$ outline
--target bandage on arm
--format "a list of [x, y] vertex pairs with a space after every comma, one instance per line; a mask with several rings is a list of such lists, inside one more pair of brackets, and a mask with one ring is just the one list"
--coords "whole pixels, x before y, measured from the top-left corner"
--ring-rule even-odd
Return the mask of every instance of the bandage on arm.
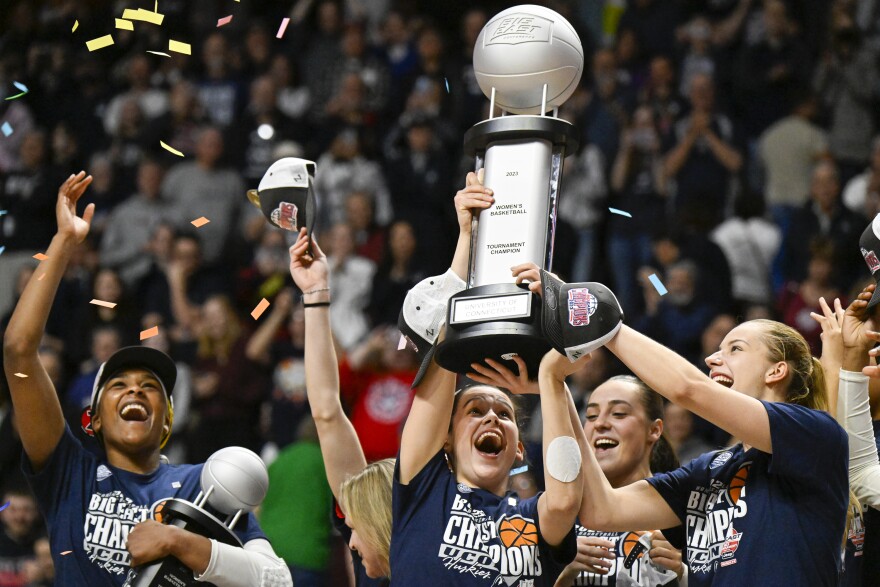
[[838, 399], [838, 419], [847, 431], [849, 443], [849, 475], [850, 485], [860, 504], [880, 509], [880, 462], [874, 437], [868, 391], [869, 377], [860, 373], [848, 371], [841, 369]]
[[213, 583], [219, 587], [292, 587], [293, 583], [288, 567], [274, 552], [269, 542], [263, 539], [255, 539], [247, 542], [242, 549], [212, 540], [211, 557], [207, 568], [204, 573], [195, 577], [196, 581]]

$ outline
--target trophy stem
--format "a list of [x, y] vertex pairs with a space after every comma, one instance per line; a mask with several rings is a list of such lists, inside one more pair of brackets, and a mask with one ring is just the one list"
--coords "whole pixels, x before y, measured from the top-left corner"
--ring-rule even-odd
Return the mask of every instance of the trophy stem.
[[[238, 521], [243, 511], [244, 510], [238, 510], [233, 516], [228, 516], [224, 523], [229, 529], [233, 528]], [[231, 517], [231, 522], [229, 521]]]
[[495, 101], [496, 91], [494, 86], [493, 86], [491, 91], [490, 102], [489, 119], [495, 118], [494, 117]]
[[213, 484], [204, 494], [204, 495], [200, 492], [196, 500], [195, 505], [198, 507], [203, 507], [214, 490]]
[[543, 85], [542, 94], [541, 110], [540, 115], [545, 117], [546, 113], [546, 106], [547, 98], [548, 84], [544, 83]]

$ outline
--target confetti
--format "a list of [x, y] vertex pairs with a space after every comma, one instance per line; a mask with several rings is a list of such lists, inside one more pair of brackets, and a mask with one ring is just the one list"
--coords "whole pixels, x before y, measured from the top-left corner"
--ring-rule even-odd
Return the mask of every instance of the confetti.
[[283, 36], [289, 23], [290, 19], [291, 18], [285, 17], [282, 21], [282, 22], [276, 35], [276, 38], [281, 39]]
[[23, 84], [19, 82], [15, 81], [14, 80], [13, 84], [16, 88], [20, 90], [21, 92], [26, 93], [29, 91], [27, 87]]
[[632, 218], [632, 215], [628, 212], [618, 209], [610, 207], [608, 209], [611, 213], [623, 216], [630, 218]]
[[6, 210], [5, 210], [0, 210], [0, 216], [2, 216], [8, 213], [7, 212]]
[[211, 221], [203, 216], [192, 221], [191, 220], [191, 224], [197, 228], [199, 228], [210, 222]]
[[228, 16], [218, 19], [217, 24], [217, 28], [224, 26], [228, 24], [232, 21], [233, 17], [233, 15], [228, 15]]
[[76, 21], [75, 19], [71, 32], [75, 32], [77, 29], [79, 24], [77, 19]]
[[661, 296], [665, 295], [669, 292], [656, 275], [656, 274], [652, 274], [648, 277], [650, 281], [656, 290]]
[[10, 502], [8, 502], [0, 506], [0, 511], [2, 511], [7, 508], [10, 504]]
[[101, 49], [114, 44], [113, 36], [108, 34], [102, 37], [97, 38], [86, 42], [87, 47], [90, 52]]
[[445, 84], [446, 89], [447, 93], [450, 93], [450, 88], [449, 83], [447, 78], [444, 78]]
[[102, 306], [108, 308], [114, 308], [118, 305], [117, 304], [112, 302], [108, 302], [96, 299], [92, 299], [89, 303], [95, 305]]
[[398, 343], [397, 349], [398, 351], [403, 350], [406, 346], [406, 337], [402, 334], [401, 333], [400, 339]]
[[175, 40], [169, 39], [169, 45], [168, 47], [169, 51], [175, 52], [187, 55], [191, 55], [191, 45], [188, 43], [180, 42]]
[[146, 339], [151, 338], [159, 334], [159, 330], [158, 326], [154, 326], [154, 327], [144, 330], [140, 332], [140, 340], [142, 341]]
[[5, 250], [5, 246], [0, 246], [0, 254], [2, 254]]
[[23, 373], [17, 373], [19, 372], [13, 374], [15, 375], [15, 376], [23, 379], [28, 377], [29, 376]]
[[60, 552], [61, 556], [65, 556], [72, 553], [74, 551], [70, 550], [67, 550], [69, 551]]
[[162, 141], [160, 141], [160, 145], [166, 150], [171, 153], [180, 157], [184, 157], [184, 154], [181, 152], [168, 145]]
[[37, 260], [42, 261], [48, 259], [48, 258], [49, 257], [42, 253], [38, 253], [34, 255], [33, 254], [33, 258]]
[[270, 303], [264, 297], [257, 305], [251, 313], [252, 318], [255, 320], [259, 318], [265, 311], [270, 305]]
[[13, 95], [6, 98], [4, 99], [7, 101], [13, 100], [21, 97], [25, 95], [27, 93], [25, 92], [21, 92], [21, 93]]
[[41, 281], [45, 276], [47, 274], [43, 273], [37, 278], [37, 281]]
[[168, 53], [157, 51], [148, 50], [147, 53], [149, 53], [170, 58], [171, 57]]
[[161, 25], [165, 15], [155, 12], [140, 8], [136, 10], [132, 9], [125, 9], [121, 18], [128, 20], [134, 20], [146, 22], [157, 25]]
[[116, 28], [119, 29], [133, 31], [134, 29], [132, 21], [124, 19], [116, 18], [115, 21]]
[[4, 136], [9, 137], [14, 131], [12, 127], [7, 120], [6, 122], [4, 122], [0, 128]]

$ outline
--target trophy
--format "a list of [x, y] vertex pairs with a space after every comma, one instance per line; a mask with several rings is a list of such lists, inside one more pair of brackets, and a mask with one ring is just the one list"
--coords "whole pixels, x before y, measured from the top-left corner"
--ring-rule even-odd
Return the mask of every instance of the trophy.
[[559, 106], [575, 91], [583, 70], [583, 50], [575, 30], [561, 15], [545, 7], [522, 5], [503, 10], [485, 25], [477, 39], [473, 55], [474, 71], [480, 87], [490, 100], [489, 118], [468, 129], [464, 141], [466, 155], [475, 157], [475, 169], [484, 168], [484, 184], [493, 190], [495, 203], [474, 218], [466, 289], [452, 296], [448, 304], [446, 338], [436, 347], [436, 362], [448, 370], [460, 373], [470, 371], [470, 364], [486, 357], [504, 361], [518, 355], [525, 361], [530, 373], [535, 375], [542, 356], [550, 347], [541, 330], [541, 303], [527, 288], [515, 284], [509, 268], [529, 261], [546, 270], [552, 270], [553, 246], [562, 167], [566, 152], [574, 153], [579, 145], [575, 126], [557, 117]]
[[258, 189], [247, 191], [248, 200], [263, 212], [264, 216], [276, 227], [297, 233], [304, 225], [311, 236], [316, 213], [316, 206], [313, 185], [316, 166], [314, 162], [299, 158], [287, 157], [274, 162], [268, 169], [261, 180]]
[[[161, 523], [173, 525], [228, 545], [242, 547], [242, 543], [232, 530], [243, 513], [253, 511], [265, 498], [269, 484], [267, 469], [261, 458], [251, 451], [241, 447], [228, 447], [216, 452], [205, 462], [200, 479], [201, 490], [193, 503], [176, 497], [156, 503], [153, 510], [153, 517]], [[167, 557], [130, 570], [123, 587], [174, 587], [204, 585], [195, 581], [193, 571], [173, 557]], [[206, 503], [227, 517], [223, 521], [204, 509]]]

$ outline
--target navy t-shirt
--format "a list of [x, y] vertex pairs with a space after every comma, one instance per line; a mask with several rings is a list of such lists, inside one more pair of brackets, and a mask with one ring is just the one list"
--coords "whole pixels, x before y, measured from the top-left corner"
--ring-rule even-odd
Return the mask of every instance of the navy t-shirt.
[[[865, 537], [861, 564], [862, 576], [862, 586], [867, 587], [876, 587], [880, 581], [880, 510], [872, 507], [867, 507], [864, 515], [865, 523]], [[875, 440], [880, 453], [880, 419], [873, 422]]]
[[[351, 550], [351, 554], [353, 566], [353, 572], [355, 580], [355, 587], [389, 587], [390, 583], [389, 579], [385, 578], [374, 579], [369, 577], [362, 562], [362, 560], [357, 551]], [[352, 530], [345, 524], [345, 518], [334, 499], [334, 511], [332, 517], [332, 521], [334, 526], [340, 534], [347, 547], [351, 541]]]
[[[128, 534], [135, 525], [149, 518], [154, 505], [168, 498], [178, 498], [193, 502], [200, 491], [200, 476], [203, 465], [174, 465], [162, 464], [153, 473], [142, 475], [115, 468], [85, 449], [66, 426], [57, 448], [39, 473], [34, 473], [27, 457], [23, 455], [23, 468], [47, 523], [56, 577], [64, 586], [122, 586], [128, 572], [130, 556], [125, 547]], [[235, 532], [243, 543], [256, 539], [266, 538], [253, 515], [249, 514], [236, 524]]]
[[846, 432], [826, 413], [791, 404], [762, 402], [768, 413], [773, 455], [754, 448], [745, 451], [741, 444], [729, 449], [709, 453], [674, 471], [657, 475], [647, 480], [667, 502], [685, 526], [687, 540], [685, 550], [690, 586], [717, 585], [837, 585], [841, 549], [848, 503], [848, 446]]
[[558, 547], [551, 547], [542, 539], [537, 506], [539, 495], [522, 501], [512, 491], [501, 497], [490, 492], [458, 483], [454, 475], [448, 468], [441, 449], [407, 485], [400, 484], [399, 457], [395, 469], [393, 488], [393, 513], [390, 561], [394, 585], [442, 585], [446, 586], [517, 585], [523, 587], [552, 586], [564, 567], [573, 560], [576, 553], [575, 525]]

